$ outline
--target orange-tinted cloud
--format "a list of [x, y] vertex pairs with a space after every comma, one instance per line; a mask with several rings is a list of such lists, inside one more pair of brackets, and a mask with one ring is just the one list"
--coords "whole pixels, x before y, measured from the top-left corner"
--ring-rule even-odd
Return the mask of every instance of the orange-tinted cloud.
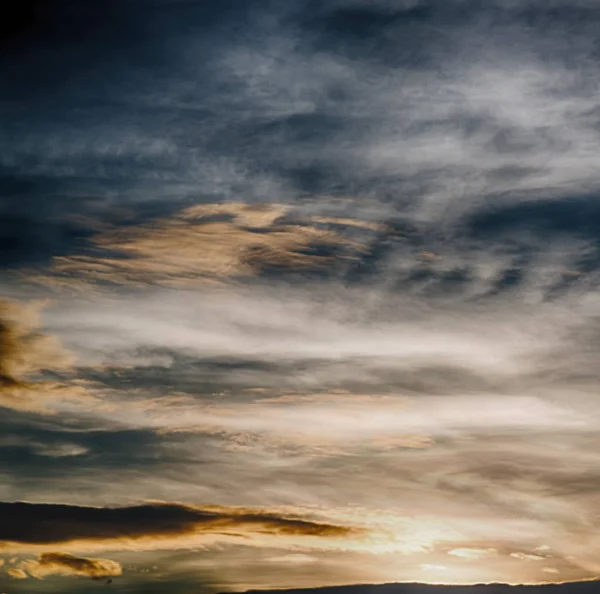
[[[181, 211], [173, 216], [156, 220], [150, 224], [99, 231], [92, 241], [98, 251], [91, 255], [74, 255], [55, 259], [50, 275], [34, 279], [46, 283], [71, 286], [83, 283], [112, 283], [139, 286], [153, 285], [178, 286], [199, 282], [214, 282], [226, 278], [255, 275], [266, 268], [298, 270], [323, 267], [331, 262], [332, 256], [315, 253], [317, 247], [345, 247], [355, 252], [362, 247], [329, 228], [337, 219], [284, 220], [288, 208], [275, 204], [233, 203], [198, 205]], [[338, 226], [360, 226], [374, 231], [379, 228], [361, 222], [340, 219]]]
[[254, 509], [211, 506], [202, 507], [171, 503], [153, 502], [136, 506], [113, 508], [15, 502], [2, 502], [0, 506], [0, 549], [19, 549], [19, 545], [34, 550], [61, 543], [100, 543], [109, 547], [119, 548], [119, 542], [136, 543], [143, 549], [143, 542], [156, 540], [170, 541], [193, 536], [197, 546], [200, 537], [242, 538], [245, 544], [251, 544], [251, 538], [263, 536], [307, 539], [337, 539], [361, 533], [356, 528], [314, 521], [293, 516]]
[[88, 397], [84, 389], [74, 386], [67, 386], [58, 382], [34, 380], [29, 378], [44, 371], [63, 371], [69, 369], [74, 361], [72, 355], [63, 348], [58, 340], [39, 331], [39, 312], [44, 303], [34, 302], [24, 305], [8, 300], [0, 300], [0, 406], [22, 410], [34, 410], [40, 412], [49, 412], [46, 405], [49, 400], [60, 397], [80, 400]]
[[55, 575], [68, 576], [81, 576], [95, 578], [95, 579], [120, 576], [122, 573], [122, 568], [121, 564], [115, 561], [107, 559], [78, 557], [67, 553], [56, 552], [42, 553], [38, 560], [25, 561], [19, 564], [19, 569], [26, 572], [33, 577], [41, 579], [47, 576]]
[[27, 579], [28, 577], [26, 573], [22, 569], [16, 568], [10, 568], [6, 570], [7, 574], [14, 579], [20, 580]]

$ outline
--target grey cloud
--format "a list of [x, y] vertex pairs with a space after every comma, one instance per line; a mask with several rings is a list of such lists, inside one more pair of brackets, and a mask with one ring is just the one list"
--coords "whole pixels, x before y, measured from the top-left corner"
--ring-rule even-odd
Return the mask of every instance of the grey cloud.
[[[83, 420], [63, 418], [52, 423], [39, 423], [35, 417], [29, 418], [10, 412], [5, 419], [5, 426], [0, 437], [0, 473], [3, 485], [1, 491], [6, 498], [20, 498], [33, 491], [47, 497], [54, 497], [58, 494], [67, 499], [75, 489], [82, 501], [92, 501], [99, 487], [121, 501], [130, 501], [131, 494], [121, 487], [134, 479], [149, 498], [159, 499], [173, 493], [173, 489], [190, 482], [188, 478], [209, 465], [218, 464], [219, 450], [207, 440], [189, 440], [181, 436], [161, 436], [151, 429], [136, 429], [122, 426], [117, 422], [102, 422], [94, 418], [87, 423]], [[159, 472], [164, 480], [158, 484], [151, 479]], [[207, 491], [200, 486], [199, 492]], [[199, 446], [203, 455], [198, 455]]]
[[428, 363], [419, 366], [397, 369], [397, 362], [392, 359], [386, 361], [367, 357], [347, 358], [337, 361], [326, 358], [294, 358], [287, 361], [275, 362], [265, 358], [225, 357], [200, 357], [190, 352], [161, 349], [143, 349], [137, 353], [139, 357], [163, 356], [169, 361], [162, 365], [133, 365], [125, 367], [110, 365], [103, 368], [78, 368], [78, 377], [91, 382], [98, 389], [115, 390], [114, 396], [117, 400], [123, 397], [142, 400], [153, 397], [184, 394], [197, 398], [199, 403], [213, 401], [220, 395], [223, 403], [251, 401], [282, 392], [302, 393], [317, 390], [346, 390], [352, 393], [431, 395], [503, 391], [515, 389], [500, 378], [486, 376], [466, 367]]

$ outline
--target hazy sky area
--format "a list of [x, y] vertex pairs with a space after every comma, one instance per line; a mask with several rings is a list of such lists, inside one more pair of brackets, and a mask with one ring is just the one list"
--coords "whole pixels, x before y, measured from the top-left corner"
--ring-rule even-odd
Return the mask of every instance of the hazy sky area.
[[600, 572], [600, 0], [22, 0], [0, 22], [0, 592], [7, 594], [188, 594], [394, 582], [536, 584], [596, 580]]

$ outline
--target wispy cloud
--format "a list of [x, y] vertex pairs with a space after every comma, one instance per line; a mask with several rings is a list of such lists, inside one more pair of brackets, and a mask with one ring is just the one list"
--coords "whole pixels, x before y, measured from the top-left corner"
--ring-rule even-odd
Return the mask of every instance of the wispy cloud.
[[287, 208], [282, 205], [268, 204], [225, 203], [194, 206], [163, 219], [154, 220], [151, 224], [125, 228], [108, 229], [92, 238], [97, 254], [65, 256], [55, 259], [49, 275], [32, 275], [31, 279], [58, 286], [105, 284], [133, 286], [178, 286], [255, 276], [265, 269], [291, 271], [296, 273], [330, 266], [337, 259], [347, 258], [362, 251], [364, 247], [359, 243], [343, 237], [338, 231], [340, 227], [354, 226], [364, 228], [374, 226], [359, 220], [327, 218], [286, 219]]

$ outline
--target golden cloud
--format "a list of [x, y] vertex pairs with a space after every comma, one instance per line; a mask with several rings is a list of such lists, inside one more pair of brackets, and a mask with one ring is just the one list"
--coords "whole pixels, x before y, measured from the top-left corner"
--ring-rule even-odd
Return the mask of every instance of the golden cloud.
[[331, 263], [334, 257], [315, 253], [317, 247], [344, 247], [354, 251], [362, 249], [361, 245], [345, 238], [329, 227], [360, 227], [374, 231], [379, 230], [379, 225], [346, 219], [324, 218], [284, 220], [288, 207], [275, 204], [232, 203], [198, 205], [185, 209], [172, 216], [134, 227], [105, 229], [97, 233], [92, 241], [99, 253], [55, 258], [50, 274], [29, 278], [46, 284], [67, 285], [93, 283], [123, 284], [137, 286], [155, 285], [176, 286], [199, 282], [217, 282], [225, 278], [256, 275], [263, 269], [271, 267], [290, 269], [320, 268]]
[[96, 579], [120, 576], [122, 573], [122, 567], [120, 563], [107, 559], [78, 557], [67, 553], [55, 552], [50, 552], [41, 554], [38, 560], [25, 561], [19, 564], [19, 569], [38, 579], [42, 579], [47, 576], [55, 575], [68, 576], [79, 576], [88, 577]]
[[45, 303], [37, 301], [24, 305], [8, 300], [0, 300], [0, 406], [22, 410], [31, 410], [48, 413], [47, 402], [57, 398], [66, 398], [80, 400], [90, 397], [82, 387], [68, 386], [59, 382], [35, 380], [29, 379], [45, 371], [66, 371], [73, 365], [73, 356], [63, 348], [57, 338], [39, 332], [40, 323], [39, 314]]

